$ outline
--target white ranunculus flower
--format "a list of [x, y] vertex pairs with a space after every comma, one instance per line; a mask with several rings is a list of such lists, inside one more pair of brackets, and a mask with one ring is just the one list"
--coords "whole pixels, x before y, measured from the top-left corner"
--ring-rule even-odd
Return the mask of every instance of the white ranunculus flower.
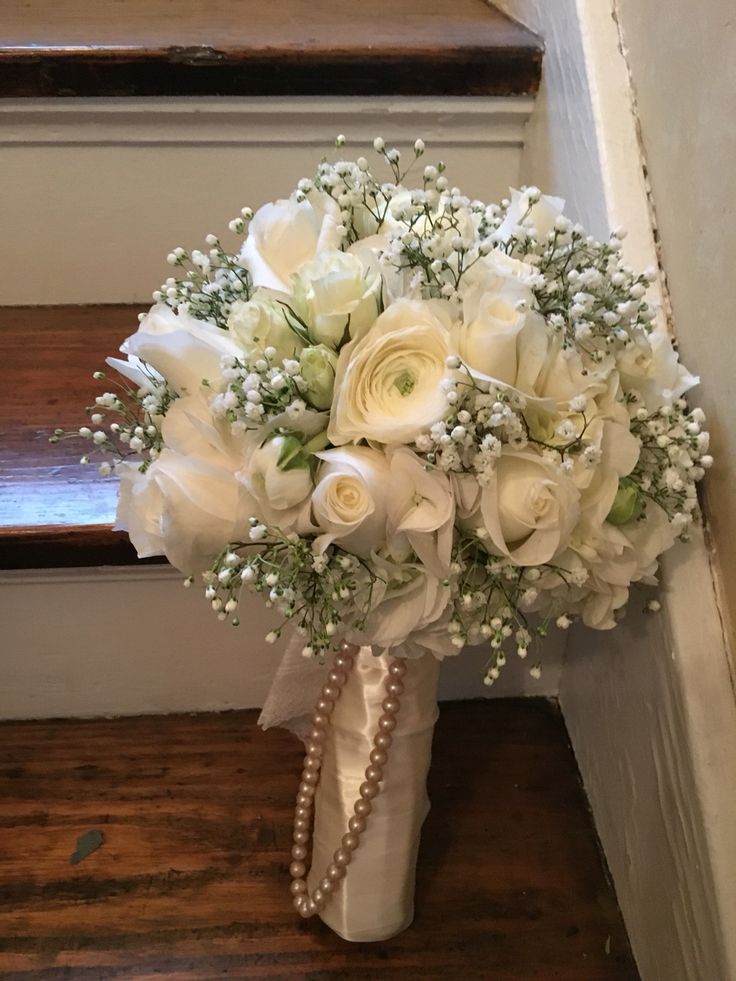
[[391, 304], [364, 336], [344, 346], [339, 354], [333, 403], [328, 430], [330, 441], [336, 445], [366, 439], [386, 444], [411, 442], [418, 434], [447, 413], [448, 404], [440, 383], [448, 375], [446, 360], [450, 352], [449, 329], [450, 320], [446, 305], [441, 301], [404, 301]]
[[[294, 437], [279, 435], [268, 440], [249, 454], [246, 465], [240, 472], [239, 476], [248, 488], [253, 497], [271, 511], [282, 512], [289, 511], [304, 502], [312, 490], [313, 484], [310, 468], [306, 466], [294, 466], [286, 468], [294, 450], [298, 448]], [[265, 512], [256, 510], [260, 518]]]
[[248, 355], [262, 354], [267, 347], [273, 347], [276, 351], [275, 361], [297, 358], [304, 345], [302, 340], [298, 337], [288, 324], [283, 307], [260, 291], [257, 291], [250, 301], [236, 301], [232, 306], [227, 321], [228, 331]]
[[121, 350], [151, 366], [166, 379], [170, 387], [180, 395], [193, 394], [200, 391], [203, 379], [215, 384], [221, 376], [221, 359], [226, 356], [235, 357], [242, 353], [241, 349], [225, 331], [209, 323], [195, 319], [185, 312], [177, 314], [162, 305], [156, 305], [141, 323], [138, 331], [126, 340]]
[[392, 451], [389, 456], [390, 474], [386, 492], [389, 538], [395, 548], [396, 536], [405, 536], [413, 551], [429, 570], [440, 576], [447, 575], [451, 554], [455, 505], [454, 498], [447, 473], [434, 469], [427, 470], [422, 460], [409, 448], [401, 447]]
[[573, 482], [568, 478], [559, 474], [554, 467], [533, 451], [505, 450], [498, 461], [488, 485], [483, 489], [480, 508], [483, 524], [489, 535], [487, 547], [496, 554], [508, 556], [516, 565], [537, 565], [547, 562], [567, 545], [570, 534], [578, 519], [580, 507], [580, 495]]
[[632, 348], [626, 349], [616, 357], [622, 385], [625, 391], [636, 390], [642, 397], [647, 409], [650, 413], [680, 397], [700, 381], [699, 377], [690, 374], [680, 361], [665, 324], [658, 324], [646, 340], [642, 339]]
[[530, 205], [529, 190], [523, 191], [511, 188], [511, 202], [503, 222], [495, 234], [501, 241], [506, 242], [511, 238], [513, 231], [523, 220], [525, 224], [534, 228], [538, 239], [543, 240], [553, 228], [556, 219], [563, 211], [566, 202], [560, 198], [545, 195], [541, 195], [536, 203]]
[[166, 448], [143, 474], [133, 464], [123, 464], [117, 469], [120, 476], [120, 491], [115, 528], [127, 531], [140, 558], [165, 554], [172, 565], [187, 575], [204, 571], [227, 543], [247, 535], [248, 519], [253, 512], [253, 503], [243, 486], [236, 480], [230, 467], [217, 465], [214, 453], [207, 460], [198, 456], [184, 455]]
[[386, 483], [388, 476], [388, 464], [383, 452], [367, 447], [343, 447], [326, 450], [317, 454], [321, 461], [316, 486], [312, 495], [312, 512], [314, 521], [321, 532], [314, 544], [316, 551], [322, 551], [333, 542], [337, 542], [348, 551], [365, 558], [384, 545], [386, 538]]
[[377, 269], [366, 269], [358, 256], [336, 250], [320, 252], [296, 274], [294, 284], [294, 297], [295, 309], [308, 327], [310, 337], [313, 342], [338, 347], [348, 329], [352, 338], [361, 336], [377, 318], [381, 279]]
[[251, 221], [248, 236], [242, 248], [241, 255], [255, 285], [286, 292], [291, 290], [291, 277], [322, 250], [339, 248], [343, 236], [337, 230], [340, 224], [340, 210], [335, 201], [325, 193], [314, 192], [300, 203], [295, 196], [267, 204], [258, 210]]

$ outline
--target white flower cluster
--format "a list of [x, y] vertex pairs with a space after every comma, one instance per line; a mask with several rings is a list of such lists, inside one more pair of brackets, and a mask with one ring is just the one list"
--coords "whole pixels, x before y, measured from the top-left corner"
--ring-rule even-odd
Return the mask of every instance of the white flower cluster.
[[[301, 180], [291, 196], [235, 218], [230, 231], [247, 236], [238, 254], [227, 253], [215, 235], [207, 238], [208, 252], [174, 251], [168, 259], [184, 278], [168, 280], [154, 296], [156, 303], [122, 347], [129, 360], [110, 362], [134, 383], [139, 412], [117, 436], [146, 460], [141, 469], [122, 461], [119, 519], [142, 555], [163, 554], [189, 574], [203, 573], [207, 597], [220, 618], [236, 622], [240, 589], [255, 589], [304, 635], [304, 654], [321, 656], [340, 636], [408, 656], [428, 649], [442, 657], [482, 641], [491, 647], [486, 682], [494, 682], [510, 649], [524, 658], [553, 621], [564, 630], [576, 619], [598, 629], [613, 628], [634, 583], [654, 583], [658, 556], [686, 532], [697, 510], [696, 483], [711, 463], [702, 411], [688, 408], [682, 396], [698, 381], [685, 370], [646, 296], [652, 273], [636, 274], [622, 260], [622, 230], [600, 244], [562, 214], [563, 202], [524, 187], [497, 205], [470, 200], [448, 182], [443, 164], [424, 166], [419, 188], [408, 186], [407, 172], [425, 152], [418, 140], [406, 171], [400, 153], [377, 139], [373, 145], [388, 176], [382, 180], [365, 158], [321, 164], [314, 179]], [[94, 443], [109, 450], [107, 435], [88, 430]]]

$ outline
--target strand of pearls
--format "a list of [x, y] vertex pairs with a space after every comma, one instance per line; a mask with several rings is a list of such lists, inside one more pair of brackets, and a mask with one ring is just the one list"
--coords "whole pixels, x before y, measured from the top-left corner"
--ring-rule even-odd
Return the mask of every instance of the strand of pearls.
[[296, 803], [290, 873], [292, 877], [291, 890], [296, 910], [305, 918], [315, 915], [323, 909], [343, 879], [354, 852], [358, 847], [372, 809], [372, 801], [379, 794], [384, 768], [387, 763], [404, 686], [402, 680], [406, 672], [406, 664], [402, 659], [393, 658], [389, 665], [382, 710], [365, 774], [346, 832], [317, 888], [309, 895], [306, 879], [306, 867], [314, 798], [319, 778], [331, 716], [359, 648], [343, 642], [317, 701], [312, 719], [312, 728], [306, 743], [306, 753]]

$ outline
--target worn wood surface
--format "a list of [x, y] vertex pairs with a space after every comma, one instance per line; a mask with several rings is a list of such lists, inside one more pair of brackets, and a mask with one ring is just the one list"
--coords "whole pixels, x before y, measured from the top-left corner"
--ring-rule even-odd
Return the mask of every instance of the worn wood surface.
[[[83, 981], [149, 979], [277, 978], [286, 981], [485, 979], [496, 981], [626, 981], [638, 978], [613, 895], [604, 873], [590, 819], [559, 710], [542, 699], [445, 703], [437, 729], [429, 790], [433, 805], [421, 841], [414, 924], [399, 937], [377, 944], [347, 944], [317, 921], [302, 922], [293, 914], [288, 893], [292, 806], [301, 759], [298, 741], [282, 731], [259, 732], [253, 712], [90, 721], [5, 723], [0, 728], [0, 971], [3, 981]], [[96, 828], [104, 833], [104, 845], [77, 865], [69, 864], [78, 836]]]
[[94, 465], [80, 466], [80, 456], [89, 450], [89, 443], [81, 439], [49, 444], [48, 439], [56, 427], [74, 431], [89, 421], [83, 408], [105, 389], [105, 383], [92, 380], [93, 371], [105, 368], [105, 357], [115, 354], [122, 340], [137, 328], [137, 306], [0, 308], [0, 431], [0, 567], [44, 567], [131, 563], [137, 559], [125, 535], [111, 531], [116, 495], [115, 480], [100, 477]]
[[373, 94], [514, 95], [535, 93], [539, 84], [542, 44], [533, 34], [481, 0], [444, 0], [429, 4], [421, 0], [376, 0], [371, 4], [335, 4], [325, 0], [279, 0], [275, 3], [245, 0], [99, 0], [27, 0], [5, 6], [0, 27], [0, 96], [113, 95], [342, 95]]

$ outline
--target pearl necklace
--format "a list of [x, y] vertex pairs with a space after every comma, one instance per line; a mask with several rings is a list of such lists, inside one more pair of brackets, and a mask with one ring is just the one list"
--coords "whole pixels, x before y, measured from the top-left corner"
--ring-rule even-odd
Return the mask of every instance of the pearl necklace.
[[402, 680], [407, 666], [401, 658], [393, 658], [389, 664], [381, 715], [365, 775], [345, 834], [317, 888], [309, 895], [306, 879], [306, 867], [312, 812], [331, 716], [359, 648], [343, 642], [317, 701], [312, 719], [312, 728], [306, 743], [306, 753], [296, 803], [290, 873], [293, 879], [291, 886], [295, 909], [306, 919], [322, 910], [340, 884], [359, 844], [373, 806], [372, 801], [380, 792], [384, 766], [387, 762], [404, 686]]

